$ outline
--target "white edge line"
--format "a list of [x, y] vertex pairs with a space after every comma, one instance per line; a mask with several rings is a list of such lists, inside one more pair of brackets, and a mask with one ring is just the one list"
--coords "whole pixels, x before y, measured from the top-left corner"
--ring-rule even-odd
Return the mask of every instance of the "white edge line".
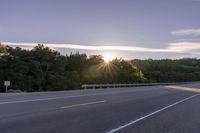
[[118, 127], [118, 128], [113, 129], [106, 133], [114, 133], [120, 130], [136, 123], [149, 117], [154, 115], [155, 114], [156, 114], [169, 108], [179, 104], [183, 102], [198, 96], [200, 95], [199, 93], [197, 94], [196, 94], [186, 98], [174, 103], [163, 108], [153, 112], [140, 118], [139, 118], [128, 123]]

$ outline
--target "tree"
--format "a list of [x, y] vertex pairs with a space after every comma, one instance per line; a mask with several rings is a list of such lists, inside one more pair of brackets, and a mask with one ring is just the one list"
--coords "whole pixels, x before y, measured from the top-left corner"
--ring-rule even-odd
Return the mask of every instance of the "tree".
[[150, 59], [146, 60], [131, 60], [115, 59], [109, 63], [105, 63], [101, 55], [94, 55], [87, 57], [87, 55], [78, 53], [67, 55], [65, 56], [56, 51], [44, 46], [40, 44], [35, 47], [31, 50], [26, 50], [18, 47], [14, 48], [0, 44], [0, 87], [0, 91], [4, 91], [3, 81], [7, 80], [11, 80], [11, 89], [19, 89], [23, 91], [48, 91], [61, 90], [80, 89], [82, 84], [96, 84], [119, 83], [129, 83], [152, 82], [177, 82], [192, 81], [196, 81], [200, 80], [200, 59], [188, 59], [188, 58], [176, 60], [171, 60], [167, 59], [163, 60], [154, 60]]

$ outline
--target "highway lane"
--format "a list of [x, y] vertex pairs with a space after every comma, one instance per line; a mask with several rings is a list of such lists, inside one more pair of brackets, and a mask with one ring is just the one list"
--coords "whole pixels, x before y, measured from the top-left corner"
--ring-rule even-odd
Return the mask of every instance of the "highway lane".
[[[58, 92], [34, 93], [12, 94], [0, 94], [0, 129], [1, 133], [13, 133], [17, 132], [24, 133], [58, 133], [62, 132], [73, 133], [105, 133], [124, 125], [132, 121], [147, 115], [157, 110], [194, 95], [198, 94], [198, 92], [188, 91], [162, 86], [153, 86], [149, 87], [118, 88], [110, 89], [88, 90], [66, 91]], [[182, 114], [186, 113], [185, 110], [190, 114], [190, 110], [183, 109], [185, 108], [195, 109], [197, 102], [198, 104], [199, 95], [175, 106], [158, 113], [137, 123], [121, 129], [116, 132], [147, 132], [147, 130], [143, 130], [143, 124], [147, 123], [145, 129], [150, 128], [151, 132], [158, 131], [166, 132], [165, 125], [163, 129], [162, 127], [168, 119], [176, 121], [175, 117], [165, 117], [176, 115], [178, 110], [183, 112]], [[200, 122], [197, 118], [198, 116], [197, 111], [193, 112], [191, 110], [192, 115], [188, 118], [183, 119], [187, 123], [187, 119], [191, 119], [195, 116], [194, 120], [196, 123]], [[192, 84], [184, 86], [188, 87], [199, 88], [200, 84]], [[160, 131], [149, 127], [155, 127], [160, 124]], [[157, 120], [154, 125], [152, 118]], [[197, 126], [195, 131], [200, 131]], [[178, 132], [180, 127], [176, 127]], [[161, 119], [163, 123], [158, 122]], [[147, 126], [152, 124], [154, 126]], [[183, 129], [189, 127], [185, 126]], [[189, 105], [185, 104], [189, 102]], [[181, 121], [176, 123], [181, 123]]]
[[123, 129], [118, 132], [119, 133], [165, 133], [199, 133], [200, 131], [200, 113], [199, 115], [200, 109], [200, 97], [196, 97], [192, 99], [181, 104], [176, 106], [177, 107], [172, 108], [152, 117], [148, 118], [148, 119], [137, 123]]

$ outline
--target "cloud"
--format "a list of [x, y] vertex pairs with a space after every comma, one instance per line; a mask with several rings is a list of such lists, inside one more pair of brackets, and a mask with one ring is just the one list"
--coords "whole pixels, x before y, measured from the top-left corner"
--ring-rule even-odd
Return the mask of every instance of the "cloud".
[[195, 50], [200, 49], [200, 42], [177, 42], [173, 43], [170, 43], [168, 47], [168, 50], [175, 50], [185, 52], [187, 52]]
[[180, 30], [172, 31], [171, 34], [174, 35], [182, 36], [185, 35], [200, 36], [200, 29], [182, 29]]
[[[113, 46], [109, 45], [105, 46], [98, 45], [100, 46], [83, 45], [67, 44], [51, 44], [47, 43], [43, 45], [47, 46], [51, 48], [56, 48], [54, 49], [60, 48], [77, 49], [84, 50], [88, 50], [105, 51], [109, 50], [118, 51], [127, 51], [144, 52], [171, 52], [166, 49], [147, 48], [143, 47], [129, 46]], [[37, 45], [39, 43], [19, 43], [7, 42], [3, 42], [3, 44], [11, 46], [26, 47], [33, 47]]]
[[[124, 45], [118, 46], [105, 46], [97, 45], [99, 46], [84, 45], [66, 44], [48, 44], [50, 43], [44, 44], [44, 45], [49, 47], [53, 49], [61, 49], [59, 48], [66, 49], [72, 49], [81, 50], [98, 51], [126, 51], [143, 52], [156, 52], [156, 53], [160, 52], [181, 53], [198, 54], [200, 54], [200, 53], [193, 51], [200, 50], [200, 42], [174, 42], [168, 44], [167, 47], [161, 48], [149, 48], [145, 47], [127, 46], [122, 46]], [[31, 48], [37, 45], [39, 43], [19, 43], [7, 42], [3, 42], [3, 44], [16, 47], [31, 47]]]

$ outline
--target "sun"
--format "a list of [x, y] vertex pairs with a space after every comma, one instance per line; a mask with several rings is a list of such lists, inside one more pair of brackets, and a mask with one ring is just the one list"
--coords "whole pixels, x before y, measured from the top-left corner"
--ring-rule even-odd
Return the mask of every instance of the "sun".
[[103, 59], [105, 63], [108, 63], [113, 60], [113, 56], [109, 54], [105, 54], [104, 56], [103, 54]]

